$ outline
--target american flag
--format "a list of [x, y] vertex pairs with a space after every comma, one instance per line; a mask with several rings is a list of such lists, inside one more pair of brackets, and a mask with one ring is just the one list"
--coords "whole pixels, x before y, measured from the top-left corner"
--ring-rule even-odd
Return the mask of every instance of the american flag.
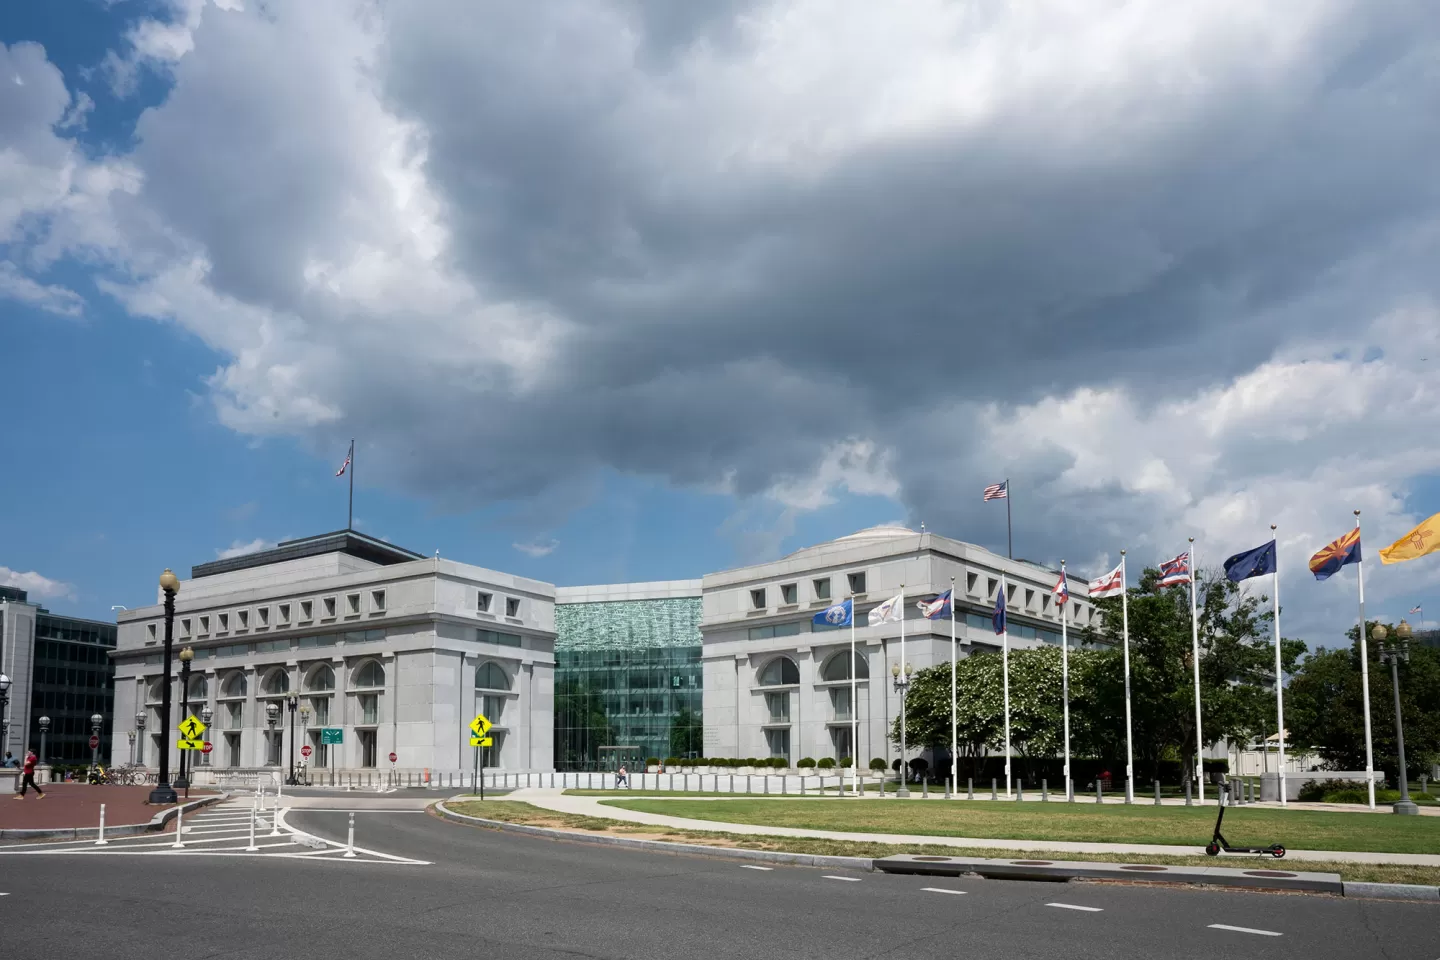
[[984, 490], [982, 496], [982, 501], [986, 501], [998, 499], [1006, 499], [1008, 496], [1008, 480], [987, 486]]
[[1409, 614], [1413, 615], [1422, 613], [1422, 605], [1417, 605], [1409, 610]]
[[1160, 564], [1160, 578], [1157, 584], [1162, 587], [1187, 583], [1190, 579], [1190, 554], [1187, 552]]
[[337, 471], [335, 475], [337, 477], [344, 475], [346, 471], [350, 466], [352, 462], [353, 452], [353, 441], [341, 466]]

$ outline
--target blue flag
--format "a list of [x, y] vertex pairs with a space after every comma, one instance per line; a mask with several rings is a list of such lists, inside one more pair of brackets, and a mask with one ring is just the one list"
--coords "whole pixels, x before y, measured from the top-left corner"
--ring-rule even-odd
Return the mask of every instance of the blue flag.
[[933, 601], [918, 601], [917, 606], [926, 618], [933, 620], [951, 616], [952, 610], [952, 591], [948, 590]]
[[1276, 540], [1271, 541], [1257, 548], [1231, 556], [1223, 564], [1228, 579], [1237, 583], [1247, 579], [1275, 573], [1277, 567], [1276, 552]]
[[830, 606], [813, 616], [813, 625], [837, 627], [851, 625], [853, 615], [853, 599], [846, 599], [845, 601]]
[[997, 635], [1005, 633], [1007, 628], [1006, 623], [1006, 607], [1003, 583], [1001, 587], [997, 592], [996, 601], [992, 618], [992, 623], [994, 631]]

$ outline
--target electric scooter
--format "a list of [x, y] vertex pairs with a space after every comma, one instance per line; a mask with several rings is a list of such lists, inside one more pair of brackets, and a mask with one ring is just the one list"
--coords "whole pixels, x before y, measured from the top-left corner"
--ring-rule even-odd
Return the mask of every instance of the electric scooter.
[[1220, 831], [1228, 796], [1228, 785], [1222, 784], [1219, 809], [1212, 839], [1205, 847], [1206, 855], [1217, 856], [1220, 852], [1265, 855], [1270, 855], [1277, 859], [1284, 857], [1286, 852], [1285, 847], [1279, 844], [1273, 844], [1268, 847], [1231, 847]]

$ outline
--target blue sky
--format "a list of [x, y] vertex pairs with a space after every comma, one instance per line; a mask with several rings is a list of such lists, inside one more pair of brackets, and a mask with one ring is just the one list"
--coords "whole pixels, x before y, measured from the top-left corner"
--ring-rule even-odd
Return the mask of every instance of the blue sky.
[[[886, 522], [904, 522], [1004, 551], [1004, 509], [978, 492], [1005, 475], [1014, 481], [1016, 554], [1096, 576], [1122, 548], [1153, 563], [1198, 536], [1204, 563], [1257, 543], [1279, 522], [1286, 598], [1299, 635], [1330, 643], [1351, 614], [1353, 592], [1309, 580], [1304, 560], [1364, 509], [1368, 555], [1440, 507], [1439, 411], [1440, 315], [1433, 265], [1440, 218], [1428, 164], [1440, 137], [1431, 109], [1440, 27], [1401, 4], [1258, 12], [1238, 0], [1186, 11], [1145, 0], [1126, 19], [1074, 18], [1066, 3], [1041, 3], [1031, 16], [920, 3], [831, 17], [807, 4], [753, 0], [681, 11], [617, 2], [527, 4], [350, 0], [63, 0], [10, 5], [0, 31], [0, 147], [0, 312], [10, 444], [0, 574], [53, 608], [99, 618], [152, 597], [155, 577], [236, 549], [343, 527], [346, 484], [333, 476], [351, 436], [359, 438], [356, 528], [411, 548], [566, 584], [695, 577]], [[1427, 560], [1366, 573], [1375, 609], [1397, 617], [1419, 602], [1440, 614], [1440, 563]]]

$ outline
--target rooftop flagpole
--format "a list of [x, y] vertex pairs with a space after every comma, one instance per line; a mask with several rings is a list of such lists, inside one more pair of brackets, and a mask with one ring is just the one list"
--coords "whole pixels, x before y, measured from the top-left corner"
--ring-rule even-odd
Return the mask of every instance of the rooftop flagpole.
[[353, 530], [353, 501], [354, 479], [354, 438], [352, 438], [350, 446], [349, 457], [350, 466], [349, 475], [349, 498], [347, 516], [347, 531]]

